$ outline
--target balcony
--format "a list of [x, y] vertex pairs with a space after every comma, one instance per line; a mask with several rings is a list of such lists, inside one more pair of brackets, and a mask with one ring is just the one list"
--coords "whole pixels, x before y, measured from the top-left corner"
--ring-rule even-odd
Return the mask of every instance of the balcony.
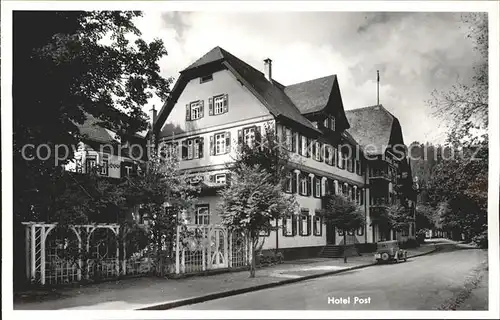
[[379, 180], [383, 180], [389, 182], [391, 181], [391, 178], [389, 174], [386, 170], [381, 170], [371, 169], [369, 173], [369, 177], [370, 181]]
[[378, 197], [376, 198], [371, 198], [370, 201], [370, 208], [382, 208], [389, 207], [390, 205], [389, 199], [384, 197]]

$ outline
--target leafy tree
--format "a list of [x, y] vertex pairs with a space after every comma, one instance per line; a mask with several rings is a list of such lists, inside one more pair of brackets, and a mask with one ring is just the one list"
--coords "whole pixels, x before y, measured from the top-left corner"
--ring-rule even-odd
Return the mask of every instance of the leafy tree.
[[475, 73], [472, 78], [456, 85], [449, 92], [434, 92], [433, 99], [429, 102], [435, 109], [438, 116], [449, 124], [449, 130], [447, 142], [458, 154], [453, 159], [442, 162], [434, 168], [429, 186], [430, 201], [435, 205], [446, 203], [448, 210], [444, 210], [442, 218], [444, 227], [452, 229], [458, 233], [464, 233], [467, 239], [471, 239], [478, 235], [487, 235], [487, 197], [488, 175], [488, 101], [488, 16], [484, 13], [470, 13], [463, 16], [464, 25], [469, 27], [468, 36], [473, 42], [479, 59], [474, 65]]
[[356, 204], [347, 198], [341, 195], [328, 194], [324, 199], [324, 207], [321, 212], [321, 213], [324, 218], [324, 222], [332, 225], [341, 230], [342, 230], [344, 239], [344, 262], [347, 263], [346, 246], [346, 235], [349, 231], [353, 232], [365, 225], [365, 220], [363, 215]]
[[[71, 147], [79, 141], [79, 131], [77, 125], [84, 122], [86, 112], [100, 120], [102, 125], [119, 133], [134, 133], [146, 128], [147, 118], [142, 109], [153, 93], [163, 99], [167, 96], [171, 79], [164, 79], [159, 74], [159, 59], [167, 54], [161, 39], [147, 43], [140, 38], [140, 32], [134, 25], [134, 18], [141, 16], [141, 12], [101, 11], [18, 11], [13, 14], [13, 83], [14, 209], [16, 220], [45, 220], [49, 212], [47, 187], [59, 173], [59, 166], [65, 161], [56, 161], [55, 154], [57, 144], [69, 147], [68, 159], [72, 158], [73, 151]], [[42, 157], [49, 156], [45, 161], [37, 157], [28, 161], [21, 153], [26, 150], [26, 157], [35, 156], [35, 150], [22, 149], [29, 144], [37, 146], [48, 145], [48, 150], [40, 149]], [[36, 25], [36, 28], [26, 28], [27, 25]]]
[[181, 213], [192, 211], [199, 188], [188, 183], [186, 174], [179, 170], [178, 161], [176, 157], [167, 156], [161, 149], [159, 154], [152, 153], [148, 161], [142, 165], [140, 174], [126, 178], [122, 185], [125, 191], [126, 201], [130, 207], [139, 207], [139, 213], [149, 224], [149, 232], [151, 241], [148, 245], [148, 249], [156, 255], [157, 274], [161, 275], [165, 274], [164, 261], [174, 256], [173, 250], [177, 232], [177, 226], [182, 225]]
[[232, 232], [242, 232], [249, 239], [251, 248], [250, 277], [255, 277], [256, 260], [257, 252], [262, 246], [259, 242], [260, 235], [262, 231], [268, 231], [271, 227], [271, 221], [277, 220], [289, 212], [296, 212], [297, 208], [297, 204], [293, 196], [289, 196], [283, 193], [281, 184], [276, 184], [272, 174], [262, 169], [260, 165], [248, 166], [242, 163], [235, 172], [234, 177], [229, 187], [218, 192], [221, 198], [218, 209], [223, 224]]
[[415, 216], [416, 231], [431, 229], [437, 226], [438, 221], [437, 220], [438, 217], [434, 208], [427, 204], [418, 204], [416, 210], [416, 218]]

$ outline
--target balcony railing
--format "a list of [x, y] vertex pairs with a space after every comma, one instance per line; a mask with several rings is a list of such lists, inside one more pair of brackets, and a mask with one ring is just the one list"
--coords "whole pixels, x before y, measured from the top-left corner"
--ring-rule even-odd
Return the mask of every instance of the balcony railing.
[[369, 178], [372, 179], [383, 179], [388, 180], [390, 181], [391, 179], [390, 174], [383, 170], [372, 170], [371, 172], [370, 170]]
[[383, 198], [371, 198], [370, 201], [370, 207], [386, 207], [390, 205], [389, 199], [381, 197]]

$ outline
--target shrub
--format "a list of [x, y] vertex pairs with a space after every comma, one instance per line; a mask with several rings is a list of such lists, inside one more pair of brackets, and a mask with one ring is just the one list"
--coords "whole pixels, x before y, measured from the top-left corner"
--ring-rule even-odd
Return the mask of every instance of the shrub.
[[268, 266], [283, 263], [284, 259], [282, 252], [280, 252], [276, 253], [275, 251], [263, 251], [257, 256], [256, 263], [256, 264], [262, 267], [263, 266]]
[[420, 245], [420, 244], [416, 239], [410, 238], [412, 239], [408, 239], [399, 243], [399, 247], [403, 249], [414, 248], [419, 247]]
[[426, 229], [422, 229], [417, 232], [416, 237], [418, 243], [421, 244], [425, 243], [426, 233]]
[[479, 234], [473, 237], [472, 241], [481, 248], [485, 249], [488, 248], [488, 231], [487, 229], [485, 230]]

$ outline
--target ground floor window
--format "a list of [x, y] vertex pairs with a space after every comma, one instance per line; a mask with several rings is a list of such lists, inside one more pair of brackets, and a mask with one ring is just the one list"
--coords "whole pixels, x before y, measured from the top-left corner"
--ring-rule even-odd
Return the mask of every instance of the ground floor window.
[[309, 236], [311, 233], [311, 221], [308, 209], [302, 209], [299, 221], [299, 234], [302, 236]]
[[320, 216], [316, 215], [314, 217], [313, 232], [314, 236], [321, 236], [322, 234], [322, 219]]
[[282, 228], [283, 232], [283, 236], [285, 236], [292, 237], [296, 235], [296, 219], [295, 215], [289, 215], [283, 218], [283, 224]]

